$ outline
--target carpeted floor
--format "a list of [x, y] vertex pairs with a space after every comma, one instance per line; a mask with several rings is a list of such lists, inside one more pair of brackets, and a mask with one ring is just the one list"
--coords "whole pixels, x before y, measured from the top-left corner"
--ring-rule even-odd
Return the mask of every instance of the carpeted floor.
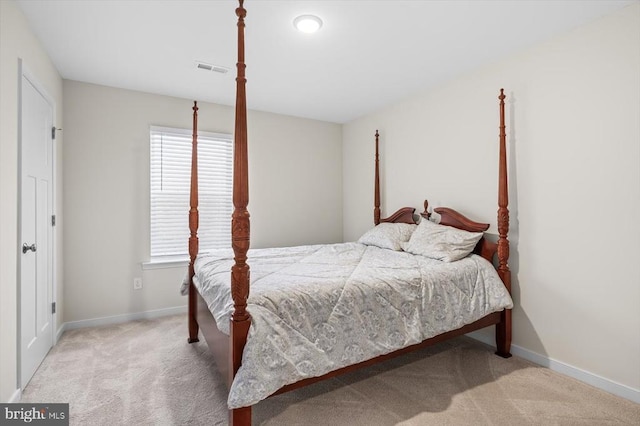
[[[490, 348], [467, 338], [459, 338], [391, 361], [263, 401], [254, 407], [254, 425], [367, 425], [640, 425], [640, 405], [609, 394], [516, 357], [506, 360], [494, 355]], [[51, 351], [23, 393], [22, 402], [70, 402], [71, 425], [227, 425], [226, 389], [203, 342], [187, 345], [185, 316], [174, 316], [147, 321], [137, 321], [114, 326], [68, 331]]]

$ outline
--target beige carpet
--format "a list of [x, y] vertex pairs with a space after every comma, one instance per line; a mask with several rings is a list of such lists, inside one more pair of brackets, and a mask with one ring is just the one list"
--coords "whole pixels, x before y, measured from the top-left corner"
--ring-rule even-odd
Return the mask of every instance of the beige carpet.
[[[494, 356], [490, 348], [469, 339], [459, 338], [376, 366], [266, 400], [254, 407], [254, 424], [275, 425], [549, 425], [640, 425], [640, 405], [609, 394], [515, 357], [507, 360]], [[189, 346], [186, 341], [187, 332], [185, 316], [173, 316], [149, 321], [137, 321], [110, 327], [73, 330], [66, 333], [45, 360], [23, 393], [23, 402], [70, 402], [71, 425], [227, 425], [226, 390], [203, 341]]]

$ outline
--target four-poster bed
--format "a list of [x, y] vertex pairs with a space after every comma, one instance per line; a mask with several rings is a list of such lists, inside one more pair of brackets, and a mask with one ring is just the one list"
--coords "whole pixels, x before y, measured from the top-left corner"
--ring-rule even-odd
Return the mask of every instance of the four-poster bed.
[[[500, 92], [500, 145], [498, 219], [499, 238], [497, 243], [490, 242], [481, 235], [490, 225], [473, 221], [452, 209], [442, 207], [434, 209], [440, 216], [440, 225], [432, 225], [425, 200], [422, 224], [416, 225], [413, 208], [403, 208], [386, 218], [381, 218], [378, 151], [379, 135], [376, 130], [374, 223], [379, 230], [389, 223], [391, 228], [408, 230], [410, 236], [400, 243], [404, 249], [411, 249], [414, 234], [435, 229], [476, 235], [470, 249], [475, 254], [450, 263], [399, 250], [391, 250], [366, 243], [345, 243], [341, 245], [311, 246], [283, 249], [253, 250], [251, 256], [253, 269], [251, 315], [247, 309], [250, 278], [247, 257], [249, 242], [247, 127], [244, 50], [244, 0], [238, 0], [238, 47], [236, 116], [234, 140], [234, 168], [232, 232], [232, 253], [217, 253], [214, 259], [198, 257], [197, 103], [193, 108], [193, 134], [189, 253], [188, 312], [189, 343], [197, 342], [199, 330], [209, 345], [217, 364], [230, 388], [230, 425], [251, 425], [251, 404], [272, 394], [278, 394], [488, 326], [496, 325], [497, 355], [510, 357], [511, 331], [511, 313], [508, 228], [509, 228], [504, 107], [504, 91]], [[478, 282], [490, 290], [478, 301], [466, 296], [476, 292], [475, 283], [463, 283], [452, 289], [423, 288], [419, 277], [430, 274], [437, 262], [439, 275], [446, 265], [451, 274], [469, 275], [472, 267]], [[322, 288], [329, 290], [326, 296], [317, 288], [295, 280], [312, 272]], [[399, 328], [408, 330], [407, 337], [382, 329], [381, 322], [397, 322]], [[391, 269], [404, 271], [408, 276], [389, 277], [384, 262], [400, 262]], [[349, 334], [354, 329], [368, 329], [361, 341]], [[274, 370], [291, 370], [289, 377], [269, 377]], [[435, 323], [424, 325], [417, 320], [435, 313]], [[327, 315], [319, 319], [309, 317], [311, 311], [328, 311]], [[384, 287], [399, 287], [399, 293], [389, 293], [378, 284], [384, 280]], [[317, 301], [328, 296], [332, 303], [328, 308]], [[241, 399], [259, 388], [263, 388], [260, 395]], [[497, 253], [497, 273], [489, 264]], [[404, 281], [418, 291], [417, 295], [406, 289]], [[461, 303], [452, 307], [446, 304], [455, 299]], [[441, 326], [437, 321], [446, 321], [454, 325]], [[300, 301], [288, 292], [301, 294]], [[229, 278], [230, 265], [230, 284], [217, 276]], [[491, 301], [497, 303], [490, 308], [484, 308]], [[283, 305], [291, 305], [288, 311], [281, 309]], [[368, 309], [357, 310], [364, 304]]]

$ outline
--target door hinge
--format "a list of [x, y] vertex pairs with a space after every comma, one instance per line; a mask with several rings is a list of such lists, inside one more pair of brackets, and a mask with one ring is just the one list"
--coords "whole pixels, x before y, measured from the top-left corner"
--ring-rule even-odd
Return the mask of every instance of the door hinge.
[[52, 305], [52, 314], [55, 314], [56, 312], [56, 302], [53, 302]]
[[52, 139], [55, 140], [56, 136], [56, 130], [55, 126], [52, 126], [51, 130], [52, 134]]
[[52, 226], [56, 226], [56, 215], [52, 215], [51, 220], [51, 224]]

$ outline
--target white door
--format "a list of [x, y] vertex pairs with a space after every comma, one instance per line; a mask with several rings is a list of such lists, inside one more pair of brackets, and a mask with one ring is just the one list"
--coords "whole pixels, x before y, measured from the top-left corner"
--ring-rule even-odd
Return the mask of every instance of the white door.
[[22, 73], [21, 96], [21, 144], [20, 149], [21, 163], [21, 245], [19, 254], [21, 258], [20, 281], [20, 370], [21, 388], [25, 387], [52, 346], [53, 342], [53, 316], [52, 312], [53, 274], [52, 220], [53, 204], [53, 108], [29, 76]]

